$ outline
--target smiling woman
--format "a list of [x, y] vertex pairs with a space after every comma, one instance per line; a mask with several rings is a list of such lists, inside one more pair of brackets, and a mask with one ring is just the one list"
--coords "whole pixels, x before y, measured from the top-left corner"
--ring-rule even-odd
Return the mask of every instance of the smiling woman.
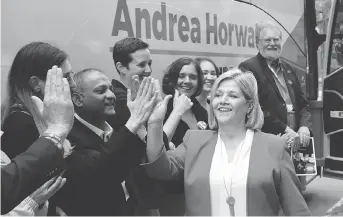
[[[198, 62], [190, 58], [180, 58], [173, 62], [168, 68], [166, 73], [163, 78], [163, 92], [166, 94], [174, 94], [173, 99], [169, 101], [167, 112], [165, 118], [166, 122], [172, 114], [173, 110], [178, 110], [177, 108], [184, 105], [184, 109], [180, 112], [179, 117], [180, 121], [178, 124], [174, 134], [170, 136], [171, 140], [176, 147], [182, 142], [183, 137], [188, 129], [198, 129], [197, 123], [201, 121], [207, 123], [207, 113], [205, 109], [200, 105], [196, 97], [200, 95], [203, 89], [204, 83], [204, 78], [203, 73], [200, 66]], [[179, 105], [179, 94], [183, 97], [188, 97], [192, 101], [193, 105], [188, 108], [186, 104], [182, 105]]]
[[[251, 72], [243, 72], [238, 69], [231, 69], [216, 80], [211, 91], [211, 112], [209, 118], [210, 130], [196, 130], [188, 131], [183, 141], [175, 150], [167, 152], [159, 147], [147, 147], [147, 158], [150, 163], [145, 165], [146, 172], [152, 177], [163, 180], [182, 180], [185, 188], [186, 216], [277, 216], [281, 207], [285, 215], [311, 215], [300, 191], [301, 185], [295, 173], [293, 164], [285, 148], [286, 142], [283, 138], [273, 135], [260, 132], [263, 122], [263, 114], [258, 101], [257, 81]], [[158, 153], [150, 150], [163, 150]]]
[[208, 58], [196, 58], [195, 60], [198, 62], [203, 72], [204, 78], [204, 84], [203, 89], [201, 93], [197, 98], [199, 102], [204, 108], [208, 110], [208, 106], [209, 100], [208, 98], [210, 94], [213, 84], [219, 75], [219, 70], [214, 61]]
[[[189, 129], [193, 130], [202, 125], [205, 130], [207, 127], [207, 112], [199, 103], [196, 98], [202, 91], [204, 82], [203, 73], [198, 62], [190, 58], [184, 58], [176, 59], [168, 68], [166, 73], [163, 78], [163, 92], [166, 94], [174, 94], [173, 99], [169, 101], [165, 117], [163, 129], [167, 136], [171, 146], [165, 147], [168, 149], [174, 149], [180, 145], [184, 136]], [[161, 200], [164, 200], [160, 203], [167, 206], [160, 207], [161, 215], [175, 216], [178, 215], [184, 215], [184, 199], [183, 182], [177, 181], [165, 183], [165, 189], [168, 194]]]

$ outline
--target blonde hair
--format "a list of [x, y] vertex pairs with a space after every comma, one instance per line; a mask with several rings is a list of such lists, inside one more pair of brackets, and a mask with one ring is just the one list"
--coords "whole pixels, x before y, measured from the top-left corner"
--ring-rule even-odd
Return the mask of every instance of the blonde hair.
[[214, 130], [218, 130], [218, 124], [213, 111], [213, 100], [216, 94], [216, 92], [221, 83], [226, 80], [232, 80], [236, 82], [239, 87], [242, 91], [245, 98], [250, 104], [252, 106], [250, 110], [247, 114], [247, 117], [245, 121], [246, 127], [253, 130], [259, 130], [262, 128], [264, 120], [264, 116], [258, 100], [258, 91], [257, 82], [253, 74], [249, 71], [243, 72], [237, 68], [233, 68], [228, 71], [224, 73], [220, 76], [218, 78], [215, 82], [212, 88], [210, 97], [211, 97], [210, 109], [209, 114], [209, 125], [210, 129]]
[[279, 28], [274, 22], [268, 21], [260, 21], [255, 24], [255, 39], [257, 44], [261, 38], [261, 33], [265, 28], [276, 29], [280, 34], [280, 39], [282, 39], [282, 32]]

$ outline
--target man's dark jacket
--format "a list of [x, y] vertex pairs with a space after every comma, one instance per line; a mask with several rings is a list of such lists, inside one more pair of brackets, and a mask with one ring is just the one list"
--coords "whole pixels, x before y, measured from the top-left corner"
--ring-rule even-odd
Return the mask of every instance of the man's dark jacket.
[[[260, 53], [254, 57], [243, 62], [239, 66], [239, 68], [250, 71], [254, 74], [258, 84], [258, 89], [259, 101], [264, 114], [264, 124], [262, 130], [264, 132], [276, 134], [283, 134], [287, 125], [287, 111], [286, 104], [276, 84], [273, 73], [270, 69], [264, 57]], [[281, 67], [283, 67], [285, 81], [291, 98], [296, 118], [296, 131], [302, 126], [307, 126], [311, 131], [311, 115], [309, 111], [309, 104], [303, 92], [298, 78], [296, 75], [295, 71], [289, 64], [284, 61], [281, 61]]]
[[[132, 170], [129, 177], [127, 181], [127, 187], [129, 192], [133, 199], [135, 204], [139, 207], [144, 210], [149, 209], [157, 209], [159, 206], [159, 198], [163, 193], [159, 183], [161, 182], [147, 176], [144, 168], [140, 167]], [[127, 88], [120, 82], [114, 79], [113, 78], [112, 83], [113, 87], [116, 98], [115, 109], [115, 115], [107, 119], [107, 121], [115, 131], [119, 129], [124, 126], [130, 117], [130, 112], [127, 106]], [[168, 144], [166, 135], [164, 133], [164, 140], [165, 144]], [[145, 155], [145, 149], [144, 152]]]
[[68, 138], [71, 143], [75, 147], [73, 152], [67, 159], [68, 168], [64, 176], [68, 179], [65, 185], [53, 198], [57, 206], [60, 206], [67, 215], [75, 216], [118, 216], [133, 215], [130, 205], [126, 201], [124, 192], [121, 184], [128, 176], [130, 172], [139, 165], [145, 150], [145, 144], [140, 140], [138, 136], [130, 132], [125, 126], [113, 133], [109, 141], [105, 143], [99, 136], [79, 121], [75, 119], [73, 128], [69, 134]]
[[61, 152], [50, 140], [44, 138], [40, 138], [35, 142], [23, 153], [12, 159], [11, 163], [1, 168], [1, 214], [5, 214], [12, 210], [15, 206], [19, 205], [24, 199], [40, 187], [47, 181], [56, 175], [54, 171], [59, 171], [64, 169], [66, 165]]

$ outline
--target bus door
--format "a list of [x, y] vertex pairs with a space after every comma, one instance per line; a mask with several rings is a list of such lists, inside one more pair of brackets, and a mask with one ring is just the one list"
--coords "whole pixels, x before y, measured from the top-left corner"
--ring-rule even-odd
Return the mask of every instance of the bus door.
[[324, 151], [325, 161], [323, 175], [325, 176], [343, 179], [343, 0], [335, 0], [331, 2], [331, 12], [328, 20], [327, 29], [327, 38], [325, 48], [324, 65], [326, 68], [324, 73], [323, 86], [323, 113], [324, 131], [328, 140], [323, 146]]

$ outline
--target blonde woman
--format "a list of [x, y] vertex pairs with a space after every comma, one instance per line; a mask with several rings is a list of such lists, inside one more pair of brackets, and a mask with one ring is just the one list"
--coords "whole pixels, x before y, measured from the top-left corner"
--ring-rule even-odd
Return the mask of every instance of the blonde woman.
[[[147, 150], [148, 164], [144, 166], [150, 176], [163, 180], [184, 180], [186, 207], [186, 215], [259, 216], [277, 216], [281, 208], [286, 215], [311, 215], [300, 191], [301, 185], [295, 174], [294, 168], [289, 155], [285, 149], [286, 141], [282, 138], [259, 131], [263, 124], [263, 114], [258, 101], [257, 84], [253, 75], [248, 72], [244, 73], [238, 69], [231, 69], [219, 77], [214, 84], [211, 93], [211, 110], [209, 116], [209, 125], [211, 130], [189, 130], [185, 136], [182, 144], [173, 151], [166, 152], [162, 145], [162, 130], [158, 142], [148, 144]], [[162, 128], [162, 122], [154, 123], [153, 127]]]

